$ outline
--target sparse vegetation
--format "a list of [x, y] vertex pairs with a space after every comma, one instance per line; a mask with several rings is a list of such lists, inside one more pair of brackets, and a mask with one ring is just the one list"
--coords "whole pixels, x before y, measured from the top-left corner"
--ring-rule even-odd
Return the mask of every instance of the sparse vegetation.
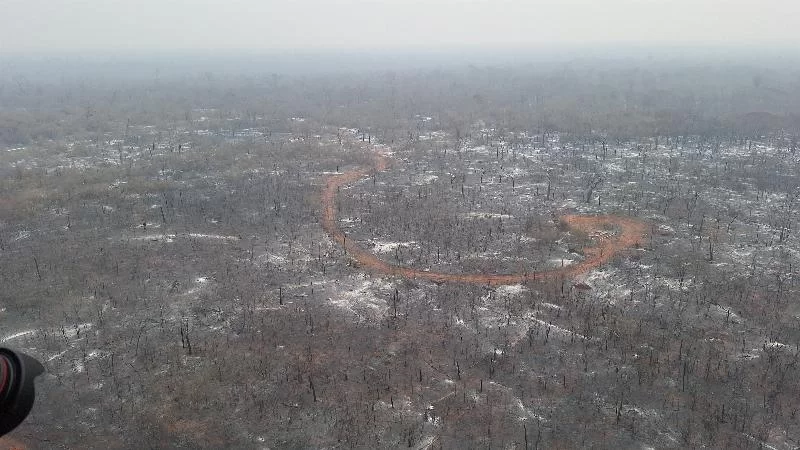
[[634, 447], [795, 448], [799, 441], [800, 288], [793, 280], [800, 264], [798, 228], [800, 89], [796, 67], [714, 67], [596, 63], [541, 67], [473, 67], [432, 71], [305, 76], [204, 76], [114, 83], [108, 80], [29, 81], [22, 89], [2, 78], [0, 115], [0, 344], [20, 347], [46, 364], [34, 412], [12, 437], [28, 447], [135, 448], [185, 447], [244, 448], [521, 448]]

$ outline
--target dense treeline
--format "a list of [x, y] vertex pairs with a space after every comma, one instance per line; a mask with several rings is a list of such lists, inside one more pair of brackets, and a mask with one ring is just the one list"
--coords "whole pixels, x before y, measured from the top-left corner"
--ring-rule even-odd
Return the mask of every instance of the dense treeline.
[[476, 120], [483, 120], [505, 129], [535, 132], [547, 131], [588, 135], [602, 132], [613, 138], [662, 135], [715, 135], [758, 136], [785, 130], [796, 134], [800, 115], [800, 70], [785, 60], [769, 66], [731, 62], [712, 65], [697, 61], [680, 60], [672, 61], [655, 59], [614, 62], [590, 60], [573, 60], [518, 67], [449, 67], [438, 69], [406, 70], [300, 75], [266, 71], [260, 75], [217, 75], [212, 71], [180, 76], [160, 76], [157, 68], [140, 80], [120, 79], [92, 75], [44, 78], [17, 73], [12, 65], [0, 73], [0, 145], [7, 147], [22, 146], [40, 139], [56, 139], [66, 135], [102, 133], [133, 124], [165, 123], [176, 127], [197, 117], [196, 105], [218, 110], [210, 122], [235, 118], [223, 128], [246, 128], [256, 125], [257, 118], [302, 117], [368, 129], [375, 135], [396, 139], [415, 126], [420, 114], [428, 114], [438, 128], [461, 134]]

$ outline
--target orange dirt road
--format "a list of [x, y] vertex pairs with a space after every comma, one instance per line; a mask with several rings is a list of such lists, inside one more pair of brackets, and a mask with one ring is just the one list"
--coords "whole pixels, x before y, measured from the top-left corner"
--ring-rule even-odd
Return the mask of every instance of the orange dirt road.
[[[593, 216], [566, 215], [561, 218], [571, 229], [583, 232], [595, 239], [597, 246], [584, 249], [584, 260], [576, 264], [561, 268], [549, 269], [537, 272], [504, 274], [458, 273], [443, 273], [410, 268], [387, 263], [360, 246], [353, 239], [348, 239], [343, 231], [338, 227], [336, 205], [336, 195], [340, 187], [353, 183], [363, 177], [367, 177], [388, 167], [388, 157], [376, 153], [374, 167], [364, 168], [330, 176], [326, 179], [321, 198], [323, 208], [321, 221], [323, 229], [329, 234], [331, 238], [345, 249], [348, 255], [354, 259], [366, 270], [384, 275], [426, 280], [438, 283], [448, 282], [491, 285], [505, 285], [518, 283], [575, 277], [609, 261], [620, 251], [637, 246], [645, 235], [647, 228], [646, 224], [633, 218], [606, 215]], [[616, 234], [603, 229], [609, 226], [618, 228]]]

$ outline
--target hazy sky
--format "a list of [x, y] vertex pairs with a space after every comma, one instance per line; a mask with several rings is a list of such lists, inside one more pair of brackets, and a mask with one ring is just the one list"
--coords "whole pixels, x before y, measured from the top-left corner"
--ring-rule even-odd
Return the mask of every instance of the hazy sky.
[[460, 46], [493, 46], [506, 44], [540, 46], [555, 44], [657, 43], [752, 44], [776, 43], [785, 46], [800, 45], [800, 0], [329, 0], [73, 0], [0, 0], [0, 52], [113, 50], [296, 49], [433, 49]]

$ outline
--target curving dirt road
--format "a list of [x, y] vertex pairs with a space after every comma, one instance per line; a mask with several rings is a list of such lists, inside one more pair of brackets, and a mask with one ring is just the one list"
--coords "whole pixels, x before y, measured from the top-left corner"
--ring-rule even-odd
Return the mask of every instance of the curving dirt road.
[[[584, 261], [562, 268], [555, 268], [537, 272], [504, 274], [459, 273], [447, 273], [428, 271], [399, 266], [388, 263], [361, 247], [353, 239], [348, 239], [338, 225], [336, 207], [336, 194], [340, 188], [388, 167], [388, 157], [376, 153], [373, 167], [359, 169], [327, 177], [321, 196], [323, 208], [321, 221], [323, 228], [333, 240], [342, 245], [348, 254], [367, 270], [385, 275], [427, 280], [439, 283], [448, 282], [493, 285], [517, 284], [524, 282], [575, 277], [605, 263], [621, 251], [638, 245], [644, 236], [647, 228], [644, 223], [632, 218], [606, 215], [592, 216], [566, 215], [561, 218], [571, 229], [583, 232], [596, 239], [597, 246], [584, 249]], [[613, 234], [603, 229], [610, 226], [616, 227], [617, 231]]]

